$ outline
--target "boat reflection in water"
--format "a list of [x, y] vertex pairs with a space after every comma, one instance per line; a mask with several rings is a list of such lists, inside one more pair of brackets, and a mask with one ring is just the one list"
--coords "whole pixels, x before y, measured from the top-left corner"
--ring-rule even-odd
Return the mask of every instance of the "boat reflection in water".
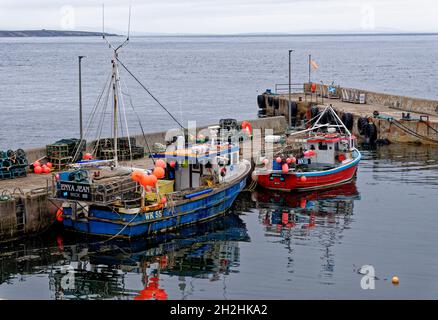
[[353, 211], [354, 200], [359, 200], [360, 196], [356, 187], [355, 182], [351, 182], [332, 189], [318, 190], [310, 192], [294, 193], [275, 192], [266, 190], [253, 192], [252, 197], [259, 209], [259, 216], [263, 224], [269, 229], [272, 227], [279, 231], [283, 229], [299, 228], [304, 229], [315, 227], [315, 218], [318, 216], [326, 219], [329, 223], [337, 214], [350, 215]]
[[360, 200], [360, 196], [354, 181], [332, 189], [318, 190], [310, 192], [290, 193], [263, 190], [252, 192], [252, 199], [256, 202], [259, 214], [259, 221], [264, 226], [265, 236], [272, 239], [281, 238], [279, 242], [287, 248], [290, 254], [288, 268], [294, 269], [293, 263], [299, 247], [307, 247], [307, 255], [310, 245], [320, 249], [321, 254], [320, 258], [322, 262], [320, 278], [324, 278], [323, 283], [331, 284], [329, 279], [333, 274], [335, 261], [331, 248], [342, 238], [342, 231], [347, 228], [351, 222], [355, 200]]
[[[63, 239], [58, 248], [63, 252], [64, 264], [54, 268], [49, 274], [51, 290], [57, 299], [85, 299], [126, 298], [140, 300], [154, 299], [163, 300], [168, 298], [168, 293], [160, 284], [160, 275], [178, 276], [180, 280], [186, 277], [204, 278], [213, 281], [219, 279], [221, 274], [226, 275], [231, 267], [239, 263], [239, 241], [250, 241], [245, 225], [236, 213], [231, 212], [226, 215], [212, 221], [182, 229], [175, 233], [162, 234], [147, 240], [137, 240], [128, 242], [124, 240], [115, 240], [104, 243], [95, 243], [83, 242], [79, 245], [77, 238]], [[144, 289], [140, 291], [127, 288], [125, 276], [129, 274], [141, 274]], [[180, 282], [180, 290], [184, 289]]]

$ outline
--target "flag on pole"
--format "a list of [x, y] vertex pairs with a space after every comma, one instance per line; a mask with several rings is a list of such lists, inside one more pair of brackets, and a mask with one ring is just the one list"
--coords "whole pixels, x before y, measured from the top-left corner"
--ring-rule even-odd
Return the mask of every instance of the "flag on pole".
[[311, 66], [313, 70], [317, 70], [318, 68], [318, 66], [316, 62], [312, 59], [310, 61]]

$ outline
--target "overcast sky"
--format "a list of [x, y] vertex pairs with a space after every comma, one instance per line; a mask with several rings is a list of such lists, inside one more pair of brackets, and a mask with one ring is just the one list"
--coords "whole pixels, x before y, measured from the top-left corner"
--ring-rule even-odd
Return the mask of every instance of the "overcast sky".
[[126, 31], [128, 8], [132, 5], [132, 18], [131, 29], [133, 33], [213, 33], [217, 34], [273, 32], [286, 33], [321, 32], [379, 32], [383, 31], [396, 32], [400, 31], [415, 32], [438, 32], [438, 2], [434, 0], [383, 0], [379, 1], [359, 0], [191, 0], [104, 0], [97, 1], [89, 0], [64, 1], [49, 0], [0, 0], [0, 30], [45, 29], [87, 30], [100, 31], [102, 23], [102, 3], [105, 3], [105, 23], [108, 31]]

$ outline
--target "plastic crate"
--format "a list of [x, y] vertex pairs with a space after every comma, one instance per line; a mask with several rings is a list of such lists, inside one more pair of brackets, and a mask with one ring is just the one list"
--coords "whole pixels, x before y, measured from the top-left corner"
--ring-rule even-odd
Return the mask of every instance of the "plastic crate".
[[[164, 196], [169, 193], [172, 193], [174, 190], [174, 180], [158, 180], [157, 184], [159, 192], [159, 196], [160, 198]], [[157, 201], [157, 194], [154, 188], [151, 192], [147, 192], [146, 195], [146, 200], [151, 201]]]

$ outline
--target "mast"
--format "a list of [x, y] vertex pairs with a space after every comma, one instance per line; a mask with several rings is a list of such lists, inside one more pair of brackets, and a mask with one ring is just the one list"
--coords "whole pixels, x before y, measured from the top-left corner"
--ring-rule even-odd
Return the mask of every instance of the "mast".
[[113, 84], [113, 97], [114, 95], [113, 104], [113, 129], [114, 149], [114, 161], [115, 167], [118, 167], [118, 121], [117, 114], [118, 110], [117, 87], [118, 78], [117, 71], [117, 53], [115, 50], [114, 54], [114, 58], [112, 61], [112, 68], [113, 74], [112, 73]]
[[[130, 35], [130, 27], [131, 11], [131, 7], [129, 7], [128, 32], [125, 41], [115, 48], [110, 41], [106, 38], [105, 31], [105, 25], [104, 20], [105, 16], [104, 11], [104, 5], [102, 5], [102, 38], [106, 41], [109, 46], [114, 52], [114, 56], [112, 61], [112, 75], [113, 97], [113, 128], [114, 150], [114, 163], [115, 167], [118, 167], [118, 103], [119, 77], [117, 61], [118, 61], [118, 50], [122, 48], [128, 44]], [[119, 98], [122, 99], [122, 97]]]

